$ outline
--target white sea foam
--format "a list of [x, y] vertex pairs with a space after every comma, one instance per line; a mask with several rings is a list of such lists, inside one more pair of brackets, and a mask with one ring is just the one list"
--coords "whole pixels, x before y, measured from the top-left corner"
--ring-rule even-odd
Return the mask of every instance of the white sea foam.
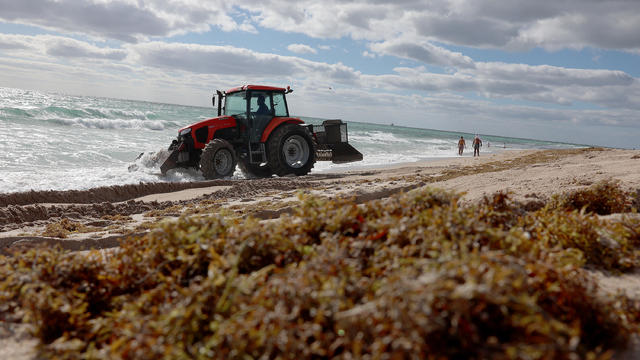
[[128, 119], [102, 118], [50, 118], [44, 120], [53, 123], [66, 126], [73, 126], [97, 129], [136, 129], [159, 130], [164, 130], [165, 126], [163, 122], [158, 120], [151, 121], [147, 120]]
[[409, 139], [399, 137], [392, 133], [385, 132], [379, 131], [369, 131], [371, 132], [357, 133], [353, 133], [349, 134], [349, 139], [353, 141], [360, 141], [372, 143], [385, 144], [392, 144], [399, 143], [406, 144], [410, 142]]

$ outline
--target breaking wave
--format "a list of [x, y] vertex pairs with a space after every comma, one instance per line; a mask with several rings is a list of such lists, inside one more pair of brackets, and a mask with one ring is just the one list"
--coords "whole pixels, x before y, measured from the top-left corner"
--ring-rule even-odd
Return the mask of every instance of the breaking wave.
[[53, 118], [51, 119], [45, 120], [59, 125], [70, 126], [76, 126], [95, 129], [137, 129], [160, 130], [165, 130], [165, 125], [163, 121], [156, 120], [152, 121], [135, 119], [116, 119], [94, 118], [75, 118], [71, 119], [67, 118]]

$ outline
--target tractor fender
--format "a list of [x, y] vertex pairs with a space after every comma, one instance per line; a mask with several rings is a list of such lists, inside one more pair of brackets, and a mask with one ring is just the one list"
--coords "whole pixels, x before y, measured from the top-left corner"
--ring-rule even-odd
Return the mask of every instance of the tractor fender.
[[281, 125], [285, 123], [302, 124], [305, 122], [298, 118], [284, 117], [274, 117], [266, 127], [261, 137], [260, 142], [265, 143], [269, 137], [272, 132]]

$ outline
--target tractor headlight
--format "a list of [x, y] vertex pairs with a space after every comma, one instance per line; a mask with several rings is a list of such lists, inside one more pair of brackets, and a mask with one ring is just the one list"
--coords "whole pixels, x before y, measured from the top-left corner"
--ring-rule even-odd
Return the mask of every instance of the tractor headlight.
[[179, 136], [183, 136], [189, 134], [191, 132], [191, 128], [187, 128], [179, 131]]

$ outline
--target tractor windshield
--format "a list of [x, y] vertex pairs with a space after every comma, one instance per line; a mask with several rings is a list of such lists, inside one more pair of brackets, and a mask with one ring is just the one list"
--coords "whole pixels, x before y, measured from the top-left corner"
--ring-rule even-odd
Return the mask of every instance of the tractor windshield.
[[246, 115], [247, 107], [246, 96], [246, 92], [243, 91], [227, 94], [225, 98], [224, 115]]
[[282, 117], [288, 117], [289, 115], [286, 102], [284, 93], [274, 93], [273, 96], [273, 103], [275, 114], [275, 116]]

